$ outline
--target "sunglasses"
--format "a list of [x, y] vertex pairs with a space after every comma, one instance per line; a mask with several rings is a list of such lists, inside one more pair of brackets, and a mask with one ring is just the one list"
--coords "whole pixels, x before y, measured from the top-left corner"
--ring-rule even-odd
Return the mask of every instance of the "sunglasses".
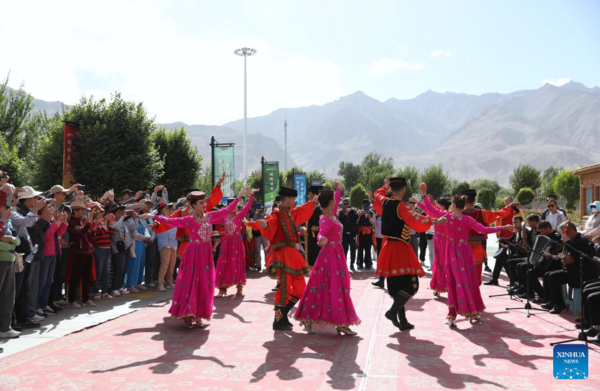
[[555, 207], [557, 206], [553, 204], [548, 204], [547, 206], [548, 208]]

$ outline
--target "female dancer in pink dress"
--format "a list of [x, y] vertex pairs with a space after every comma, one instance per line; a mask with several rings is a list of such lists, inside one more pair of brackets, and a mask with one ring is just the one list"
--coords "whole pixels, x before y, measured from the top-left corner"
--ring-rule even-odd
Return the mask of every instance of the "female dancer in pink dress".
[[339, 182], [335, 181], [337, 188], [335, 193], [331, 190], [322, 190], [317, 198], [323, 210], [319, 223], [318, 245], [321, 249], [313, 267], [307, 286], [298, 305], [294, 318], [299, 320], [309, 334], [314, 334], [311, 324], [316, 323], [334, 326], [339, 334], [356, 335], [348, 326], [360, 324], [360, 320], [356, 314], [350, 295], [350, 277], [342, 244], [342, 226], [334, 212], [340, 201], [342, 190]]
[[447, 237], [445, 255], [447, 262], [447, 279], [449, 312], [447, 318], [449, 327], [454, 327], [457, 314], [467, 317], [472, 321], [480, 319], [480, 314], [485, 308], [480, 292], [478, 274], [475, 265], [475, 260], [468, 241], [469, 232], [473, 230], [481, 234], [495, 233], [504, 230], [514, 230], [513, 226], [509, 225], [497, 227], [485, 227], [469, 216], [463, 214], [465, 203], [465, 196], [455, 196], [452, 201], [451, 212], [443, 212], [435, 208], [431, 209], [432, 217], [447, 217], [446, 232]]
[[195, 322], [199, 327], [204, 328], [203, 319], [209, 320], [212, 314], [214, 299], [215, 271], [212, 250], [212, 225], [214, 221], [230, 214], [235, 209], [240, 197], [249, 192], [245, 188], [232, 203], [226, 208], [206, 213], [206, 196], [204, 192], [195, 191], [190, 193], [187, 198], [193, 209], [193, 215], [177, 218], [169, 218], [158, 215], [154, 218], [161, 224], [166, 224], [173, 227], [188, 229], [190, 237], [190, 242], [184, 253], [180, 266], [174, 291], [172, 304], [170, 310], [171, 317], [184, 320], [186, 326], [191, 329]]
[[243, 287], [246, 283], [246, 254], [241, 232], [242, 221], [247, 214], [252, 204], [254, 193], [259, 189], [253, 189], [248, 201], [242, 210], [238, 212], [234, 210], [228, 215], [218, 219], [213, 219], [213, 224], [223, 224], [225, 229], [225, 234], [222, 240], [220, 252], [217, 264], [216, 279], [216, 286], [219, 290], [218, 298], [227, 296], [227, 289], [232, 286], [237, 286], [237, 295], [243, 294]]
[[[434, 261], [432, 267], [432, 277], [430, 283], [430, 287], [433, 291], [435, 296], [439, 297], [441, 293], [447, 292], [447, 266], [445, 257], [446, 241], [446, 225], [434, 225]], [[432, 216], [436, 215], [436, 211], [447, 211], [450, 207], [451, 203], [450, 199], [445, 197], [438, 199], [437, 203], [438, 207], [431, 202], [428, 196], [426, 196], [427, 185], [423, 183], [419, 186], [424, 200], [416, 205], [423, 210], [427, 215]]]

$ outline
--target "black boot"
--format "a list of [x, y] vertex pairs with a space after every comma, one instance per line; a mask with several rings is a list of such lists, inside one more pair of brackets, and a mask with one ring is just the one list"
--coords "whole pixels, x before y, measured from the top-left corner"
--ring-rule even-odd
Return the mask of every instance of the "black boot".
[[401, 325], [398, 319], [398, 313], [410, 299], [411, 297], [413, 297], [402, 291], [399, 291], [394, 298], [394, 301], [390, 309], [385, 313], [385, 317], [391, 321], [395, 327], [401, 329]]
[[292, 327], [287, 324], [285, 320], [286, 318], [287, 320], [287, 308], [285, 307], [281, 307], [275, 306], [275, 312], [273, 326], [273, 330], [287, 331], [291, 331]]
[[272, 289], [273, 292], [277, 292], [278, 291], [280, 287], [280, 283], [278, 282], [276, 286]]
[[398, 314], [398, 318], [400, 323], [400, 329], [401, 331], [414, 329], [414, 325], [410, 324], [407, 320], [405, 311], [405, 307], [403, 307], [399, 310]]
[[288, 315], [291, 311], [292, 309], [295, 305], [297, 301], [293, 301], [290, 299], [286, 307], [286, 309], [284, 319], [285, 323], [291, 328], [293, 328], [293, 324], [290, 321]]
[[384, 277], [382, 276], [380, 276], [378, 281], [376, 282], [375, 282], [370, 283], [374, 286], [384, 289]]

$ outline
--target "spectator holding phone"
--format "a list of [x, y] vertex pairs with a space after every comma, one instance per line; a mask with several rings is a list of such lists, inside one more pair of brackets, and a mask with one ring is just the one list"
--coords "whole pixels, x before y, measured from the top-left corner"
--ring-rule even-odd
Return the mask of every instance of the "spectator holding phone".
[[373, 232], [376, 222], [371, 211], [371, 205], [368, 199], [364, 199], [362, 202], [362, 209], [359, 213], [358, 224], [358, 270], [372, 270], [372, 257], [371, 253]]

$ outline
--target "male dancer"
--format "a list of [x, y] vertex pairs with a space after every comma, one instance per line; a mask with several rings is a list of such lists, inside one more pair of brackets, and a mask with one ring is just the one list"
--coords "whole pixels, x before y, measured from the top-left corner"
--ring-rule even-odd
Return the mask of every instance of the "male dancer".
[[281, 200], [280, 206], [264, 219], [248, 223], [252, 229], [259, 230], [270, 242], [269, 260], [267, 262], [267, 270], [271, 276], [277, 275], [279, 287], [275, 296], [275, 313], [273, 325], [273, 330], [292, 331], [292, 325], [288, 318], [288, 314], [298, 300], [302, 297], [306, 284], [304, 275], [308, 269], [300, 252], [296, 249], [296, 245], [299, 241], [299, 234], [296, 226], [305, 223], [311, 217], [317, 200], [316, 196], [300, 207], [296, 207], [297, 190], [281, 187], [279, 193]]
[[[225, 172], [223, 172], [222, 176], [217, 183], [212, 189], [211, 193], [208, 199], [207, 198], [206, 212], [210, 212], [221, 200], [223, 196], [223, 192], [221, 186], [225, 179]], [[180, 244], [178, 252], [179, 256], [182, 257], [186, 248], [190, 241], [187, 229], [178, 228], [176, 232], [176, 239]], [[189, 216], [192, 212], [189, 206], [186, 208], [181, 208], [169, 216], [169, 218], [175, 218]], [[190, 189], [185, 191], [186, 196], [194, 191], [198, 191], [198, 189]]]
[[[406, 191], [406, 178], [391, 178], [386, 184], [375, 192], [375, 210], [382, 212], [382, 229], [383, 240], [382, 247], [377, 264], [376, 274], [387, 278], [388, 292], [394, 301], [390, 309], [385, 313], [385, 317], [401, 330], [409, 330], [415, 327], [407, 321], [404, 305], [418, 292], [419, 282], [419, 277], [425, 274], [410, 244], [410, 230], [412, 229], [418, 232], [426, 232], [432, 224], [443, 224], [447, 221], [443, 218], [438, 220], [416, 214], [408, 204], [402, 201]], [[385, 196], [390, 188], [393, 195], [390, 197]]]
[[[476, 190], [468, 189], [461, 193], [467, 198], [465, 207], [463, 214], [467, 215], [473, 218], [478, 222], [486, 227], [493, 223], [499, 219], [505, 219], [505, 221], [512, 221], [512, 217], [514, 213], [514, 207], [518, 206], [518, 203], [511, 203], [507, 205], [499, 211], [491, 211], [475, 208], [475, 202], [477, 193]], [[469, 237], [469, 241], [474, 257], [479, 278], [479, 285], [482, 285], [482, 279], [483, 265], [487, 258], [486, 249], [484, 245], [487, 237], [471, 230]]]
[[[305, 238], [307, 246], [305, 253], [305, 258], [309, 267], [313, 266], [316, 260], [320, 250], [319, 246], [317, 244], [317, 238], [319, 231], [319, 219], [322, 214], [322, 210], [320, 206], [316, 204], [311, 218], [306, 223], [306, 238]], [[311, 200], [320, 193], [318, 192], [324, 188], [320, 180], [313, 180], [310, 187], [307, 190], [307, 200]]]

